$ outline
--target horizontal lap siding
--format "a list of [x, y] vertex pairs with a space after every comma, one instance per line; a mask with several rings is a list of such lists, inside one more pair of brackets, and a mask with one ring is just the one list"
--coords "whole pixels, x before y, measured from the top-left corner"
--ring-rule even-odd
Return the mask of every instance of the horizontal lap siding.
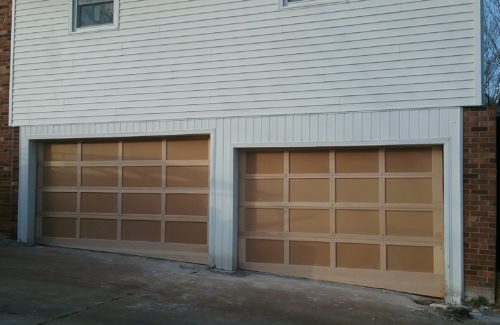
[[69, 32], [69, 6], [66, 0], [35, 1], [16, 0], [16, 9], [13, 99], [13, 122], [17, 125], [64, 123], [143, 120], [160, 118], [213, 117], [240, 116], [293, 113], [459, 106], [473, 104], [476, 99], [476, 6], [474, 0], [393, 0], [363, 1], [280, 10], [277, 0], [269, 0], [159, 1], [120, 0], [119, 30], [101, 31], [73, 34]]

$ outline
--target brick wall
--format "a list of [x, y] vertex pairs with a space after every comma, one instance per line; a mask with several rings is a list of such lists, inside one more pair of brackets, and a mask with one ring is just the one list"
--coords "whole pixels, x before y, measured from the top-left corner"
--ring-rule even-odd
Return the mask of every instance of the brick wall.
[[0, 0], [0, 232], [6, 232], [10, 234], [14, 234], [16, 230], [17, 208], [18, 146], [18, 132], [17, 128], [11, 128], [8, 126], [10, 63], [10, 53], [11, 39], [10, 35], [11, 27], [11, 0]]
[[465, 291], [466, 297], [473, 297], [482, 296], [494, 302], [495, 292], [496, 270], [496, 136], [496, 111], [494, 107], [480, 109], [476, 108], [464, 108], [464, 261]]

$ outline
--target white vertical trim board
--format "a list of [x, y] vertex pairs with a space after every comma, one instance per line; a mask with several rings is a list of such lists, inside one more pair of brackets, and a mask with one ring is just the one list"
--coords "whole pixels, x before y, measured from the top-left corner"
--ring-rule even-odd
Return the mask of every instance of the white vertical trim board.
[[11, 23], [11, 37], [10, 58], [10, 62], [9, 97], [9, 112], [8, 121], [10, 127], [13, 123], [13, 96], [14, 74], [14, 64], [15, 32], [14, 34], [15, 26], [15, 16], [16, 0], [12, 0]]
[[477, 0], [475, 3], [474, 11], [476, 18], [476, 23], [474, 27], [475, 29], [475, 37], [476, 63], [476, 69], [475, 67], [476, 75], [476, 87], [475, 85], [476, 93], [476, 102], [481, 105], [485, 105], [486, 100], [484, 90], [484, 73], [485, 69], [484, 58], [484, 26], [483, 22], [484, 18], [484, 0]]
[[209, 234], [209, 265], [228, 271], [236, 269], [237, 237], [238, 150], [244, 148], [370, 146], [435, 144], [444, 145], [444, 192], [446, 288], [448, 302], [460, 303], [463, 293], [463, 257], [462, 164], [462, 108], [451, 107], [415, 110], [401, 110], [390, 112], [373, 111], [360, 113], [356, 112], [287, 115], [175, 120], [162, 120], [56, 125], [22, 126], [20, 134], [20, 171], [18, 239], [23, 242], [33, 243], [36, 163], [36, 141], [55, 139], [66, 139], [159, 136], [197, 134], [209, 134], [211, 138], [211, 168]]
[[445, 191], [444, 204], [444, 212], [445, 218], [444, 222], [445, 256], [445, 274], [447, 293], [447, 301], [456, 304], [461, 304], [464, 291], [463, 226], [463, 115], [461, 110], [455, 111], [450, 114], [449, 129], [449, 140], [444, 147], [444, 187]]
[[20, 136], [19, 147], [19, 185], [18, 208], [18, 240], [23, 243], [34, 244], [35, 234], [36, 200], [37, 158], [37, 143], [24, 136]]

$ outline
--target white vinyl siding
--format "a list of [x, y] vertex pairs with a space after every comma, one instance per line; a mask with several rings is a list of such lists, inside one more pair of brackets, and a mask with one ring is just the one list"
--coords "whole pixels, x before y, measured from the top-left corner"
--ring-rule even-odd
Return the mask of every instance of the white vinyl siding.
[[15, 9], [12, 102], [12, 125], [21, 125], [108, 121], [124, 121], [185, 118], [194, 116], [208, 118], [257, 115], [379, 110], [480, 105], [480, 85], [477, 81], [481, 67], [479, 56], [477, 0], [384, 0], [368, 1], [352, 0], [347, 3], [333, 3], [320, 6], [303, 6], [294, 10], [280, 10], [277, 0], [222, 0], [204, 1], [120, 0], [120, 28], [89, 33], [72, 33], [68, 31], [69, 11], [67, 0], [16, 0]]
[[352, 0], [277, 0], [279, 1], [279, 5], [283, 7], [289, 7], [289, 6], [293, 8], [295, 7], [299, 7], [305, 5], [319, 5], [337, 3], [348, 3]]

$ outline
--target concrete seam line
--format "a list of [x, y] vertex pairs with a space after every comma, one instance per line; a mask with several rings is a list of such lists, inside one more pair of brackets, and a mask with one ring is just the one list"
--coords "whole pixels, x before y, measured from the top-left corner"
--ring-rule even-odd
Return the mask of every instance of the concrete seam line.
[[142, 292], [144, 290], [139, 290], [141, 291], [135, 291], [126, 293], [118, 296], [112, 297], [109, 299], [89, 305], [83, 307], [63, 314], [55, 316], [45, 321], [43, 321], [36, 324], [38, 325], [45, 325], [57, 320], [65, 319], [96, 307], [98, 307], [108, 303], [120, 300], [124, 298], [136, 295]]

